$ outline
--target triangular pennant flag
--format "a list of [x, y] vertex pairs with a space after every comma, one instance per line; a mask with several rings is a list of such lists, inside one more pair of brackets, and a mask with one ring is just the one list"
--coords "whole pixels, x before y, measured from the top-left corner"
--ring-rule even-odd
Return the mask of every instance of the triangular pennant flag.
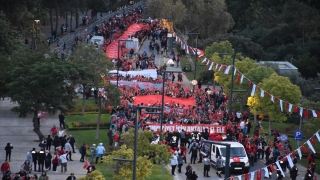
[[181, 48], [184, 48], [183, 42], [182, 41], [180, 42]]
[[270, 96], [269, 95], [269, 93], [267, 92], [265, 92], [266, 97]]
[[206, 62], [207, 58], [205, 57], [202, 62], [202, 63]]
[[241, 76], [240, 83], [241, 84], [242, 84], [244, 77], [243, 73]]
[[280, 99], [277, 97], [275, 97], [274, 100], [276, 102]]
[[316, 118], [317, 118], [317, 114], [315, 110], [311, 110], [312, 112], [313, 117]]
[[315, 134], [319, 142], [320, 142], [320, 136], [318, 132], [315, 133]]
[[301, 148], [302, 146], [302, 152], [306, 154], [308, 153], [308, 151], [304, 144], [302, 144]]
[[290, 167], [291, 169], [294, 165], [290, 154], [286, 156]]
[[228, 74], [230, 70], [230, 66], [227, 66], [226, 70], [225, 70], [224, 74]]
[[251, 94], [251, 96], [255, 96], [254, 95], [256, 89], [256, 85], [254, 84], [253, 84]]
[[174, 41], [178, 41], [178, 37], [176, 35], [176, 40]]
[[220, 71], [223, 65], [220, 65], [219, 69], [217, 70]]
[[311, 140], [311, 144], [314, 145], [315, 145], [314, 135], [313, 137], [312, 135]]
[[257, 175], [256, 180], [261, 180], [261, 170], [259, 170], [261, 169], [257, 170]]
[[277, 169], [279, 169], [283, 177], [284, 176], [285, 178], [285, 175], [283, 171], [281, 165], [280, 167], [279, 161], [276, 161]]
[[310, 141], [309, 139], [307, 142], [307, 143], [309, 147], [313, 153], [317, 153], [316, 152], [313, 146]]
[[215, 70], [216, 69], [218, 69], [219, 64], [216, 64]]
[[271, 165], [269, 165], [271, 173], [272, 172], [274, 172], [274, 167], [272, 163]]
[[271, 100], [274, 104], [274, 96], [273, 95], [269, 95], [271, 96]]
[[237, 70], [234, 66], [234, 72], [233, 72], [235, 76], [237, 71]]
[[230, 177], [229, 180], [234, 180], [234, 177]]
[[239, 175], [237, 176], [238, 180], [242, 180], [242, 175]]
[[317, 111], [317, 118], [320, 118], [320, 111]]
[[247, 172], [244, 176], [244, 179], [247, 180], [248, 180], [249, 176]]
[[250, 180], [254, 180], [255, 175], [255, 171], [251, 172], [250, 173]]
[[292, 106], [294, 106], [290, 103], [289, 102], [288, 112], [292, 112]]
[[249, 81], [248, 86], [251, 87], [252, 85], [252, 81]]
[[283, 100], [281, 98], [279, 102], [280, 104], [280, 108], [283, 113]]
[[298, 154], [298, 155], [301, 161], [302, 154], [299, 146], [296, 150], [297, 150]]
[[186, 44], [186, 48], [184, 49], [186, 49], [186, 53], [189, 54], [189, 48]]
[[294, 106], [294, 110], [293, 111], [294, 113], [298, 113], [299, 109], [297, 106]]
[[237, 79], [237, 83], [241, 83], [240, 82], [241, 75], [240, 72], [238, 72]]
[[263, 168], [265, 173], [264, 177], [267, 178], [269, 177], [269, 171], [267, 167], [265, 167]]
[[264, 97], [264, 90], [262, 89], [261, 88], [260, 97]]
[[309, 110], [307, 109], [305, 109], [303, 116], [303, 117], [308, 118], [309, 114]]
[[300, 113], [299, 113], [302, 118], [303, 116], [303, 107], [300, 107]]
[[211, 71], [213, 66], [213, 64], [212, 62], [208, 70]]
[[209, 66], [211, 62], [212, 61], [207, 61], [206, 66]]

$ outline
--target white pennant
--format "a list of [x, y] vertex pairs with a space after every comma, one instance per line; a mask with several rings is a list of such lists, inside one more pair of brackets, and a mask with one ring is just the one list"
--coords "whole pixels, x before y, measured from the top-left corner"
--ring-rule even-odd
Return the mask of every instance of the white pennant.
[[265, 167], [263, 168], [265, 173], [264, 177], [267, 178], [269, 177], [269, 172], [267, 167]]
[[260, 96], [263, 97], [264, 97], [264, 93], [265, 94], [263, 89], [261, 89]]
[[208, 71], [212, 70], [213, 64], [215, 63], [211, 62], [211, 64], [208, 70], [210, 70]]
[[184, 48], [182, 40], [180, 43], [182, 48]]
[[298, 155], [300, 159], [300, 161], [302, 156], [301, 152], [300, 147], [296, 149], [298, 153]]
[[269, 95], [271, 96], [271, 100], [274, 104], [274, 96], [273, 95]]
[[286, 177], [285, 176], [285, 175], [283, 171], [281, 165], [280, 167], [279, 161], [276, 161], [276, 164], [278, 168], [281, 172], [282, 176]]
[[240, 84], [242, 84], [244, 77], [243, 73], [240, 80]]
[[283, 113], [283, 100], [280, 99], [279, 101], [280, 103], [280, 108]]
[[223, 65], [220, 65], [219, 69], [217, 70], [220, 71]]
[[254, 95], [256, 89], [256, 85], [254, 83], [253, 85], [251, 93], [251, 96], [255, 96]]
[[317, 115], [315, 110], [311, 110], [314, 118], [317, 118]]
[[189, 54], [189, 48], [186, 44], [186, 50], [187, 52], [185, 53]]
[[292, 109], [293, 105], [289, 103], [288, 112], [292, 112]]
[[235, 67], [234, 69], [234, 75], [236, 75], [236, 73], [237, 69]]
[[254, 171], [250, 173], [250, 179], [253, 180], [254, 180], [255, 175], [255, 171]]
[[228, 66], [225, 71], [224, 74], [228, 74], [230, 70], [230, 66]]
[[196, 54], [196, 52], [193, 47], [192, 50], [194, 54], [195, 56]]
[[206, 62], [207, 58], [205, 57], [202, 62], [202, 63]]
[[242, 176], [240, 175], [236, 177], [239, 179], [237, 180], [242, 180]]
[[303, 115], [303, 107], [300, 107], [300, 113], [299, 113], [302, 118]]
[[178, 41], [178, 37], [176, 35], [176, 41]]
[[307, 142], [307, 143], [309, 147], [313, 153], [317, 153], [316, 152], [313, 146], [310, 141], [309, 139]]
[[218, 67], [218, 64], [217, 63], [215, 69], [219, 68]]
[[320, 142], [320, 136], [318, 132], [315, 133], [315, 134], [319, 142]]
[[294, 165], [290, 154], [286, 156], [290, 167], [291, 169]]

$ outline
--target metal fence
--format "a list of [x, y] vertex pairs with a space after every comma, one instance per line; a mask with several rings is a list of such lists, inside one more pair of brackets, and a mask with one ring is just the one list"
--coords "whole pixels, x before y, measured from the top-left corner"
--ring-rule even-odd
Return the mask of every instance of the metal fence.
[[[114, 12], [111, 12], [97, 20], [89, 26], [87, 27], [82, 27], [78, 29], [73, 32], [71, 32], [67, 35], [57, 41], [57, 47], [53, 49], [53, 52], [56, 53], [57, 57], [58, 58], [62, 59], [66, 58], [69, 53], [70, 53], [72, 48], [75, 44], [75, 39], [76, 37], [81, 38], [85, 42], [87, 41], [87, 37], [86, 39], [87, 34], [92, 34], [93, 36], [95, 32], [94, 30], [95, 26], [100, 26], [104, 21], [108, 21], [111, 17], [115, 16], [118, 12], [119, 14], [123, 13], [126, 13], [136, 7], [145, 5], [144, 4], [143, 0], [132, 5], [122, 9], [120, 9]], [[64, 47], [64, 42], [66, 45], [66, 47]]]

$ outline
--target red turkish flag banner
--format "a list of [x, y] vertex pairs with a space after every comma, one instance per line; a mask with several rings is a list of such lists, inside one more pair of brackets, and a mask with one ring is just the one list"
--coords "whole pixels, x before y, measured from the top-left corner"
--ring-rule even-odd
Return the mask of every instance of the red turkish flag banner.
[[308, 118], [309, 110], [307, 109], [305, 109], [303, 116], [306, 118]]
[[261, 171], [260, 168], [257, 172], [256, 180], [261, 180]]
[[272, 164], [268, 167], [270, 167], [270, 171], [273, 172], [274, 170], [273, 164]]
[[274, 101], [277, 102], [278, 102], [279, 98], [277, 97], [275, 97]]
[[238, 72], [237, 81], [237, 83], [240, 83], [241, 78], [241, 74], [242, 73]]
[[317, 118], [320, 118], [320, 111], [317, 111]]
[[249, 81], [248, 86], [251, 87], [252, 85], [252, 81]]
[[232, 177], [230, 177], [230, 180], [234, 180], [234, 178]]
[[307, 149], [303, 143], [302, 148], [303, 153], [307, 154], [308, 153]]
[[83, 169], [87, 169], [87, 168], [89, 165], [88, 159], [87, 158], [84, 164]]
[[269, 93], [267, 92], [265, 92], [266, 97], [270, 96], [269, 95]]
[[312, 135], [311, 140], [311, 144], [314, 145], [315, 145], [314, 135], [313, 137]]
[[296, 106], [294, 106], [294, 111], [292, 112], [297, 113], [298, 113], [298, 109], [300, 109]]
[[244, 180], [249, 180], [249, 176], [247, 172], [244, 176]]

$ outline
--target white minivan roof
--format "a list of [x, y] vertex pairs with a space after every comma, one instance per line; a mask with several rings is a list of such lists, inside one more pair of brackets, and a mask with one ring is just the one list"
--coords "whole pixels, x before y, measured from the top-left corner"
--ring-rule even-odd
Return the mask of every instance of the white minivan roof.
[[[243, 145], [241, 143], [233, 141], [221, 141], [223, 142], [219, 141], [219, 143], [223, 143], [230, 144], [230, 147], [243, 147]], [[218, 145], [212, 144], [213, 145], [221, 147], [224, 147], [222, 145]]]

